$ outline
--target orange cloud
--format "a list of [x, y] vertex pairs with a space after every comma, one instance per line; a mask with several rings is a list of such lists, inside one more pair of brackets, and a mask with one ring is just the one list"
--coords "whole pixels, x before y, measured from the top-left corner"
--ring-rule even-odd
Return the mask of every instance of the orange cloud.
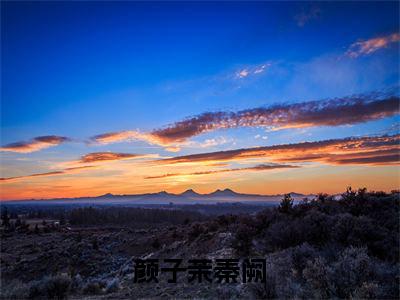
[[147, 157], [149, 155], [133, 154], [125, 153], [105, 152], [95, 152], [93, 153], [89, 153], [81, 157], [80, 162], [81, 163], [91, 163], [101, 161], [122, 160], [122, 159], [137, 158]]
[[396, 115], [400, 113], [400, 97], [394, 92], [375, 92], [369, 94], [322, 100], [249, 109], [236, 112], [208, 112], [176, 122], [164, 128], [154, 130], [148, 133], [143, 133], [133, 130], [107, 133], [94, 136], [90, 140], [103, 144], [134, 140], [142, 140], [155, 145], [160, 145], [173, 152], [179, 151], [181, 146], [190, 145], [187, 140], [197, 135], [221, 129], [244, 127], [268, 127], [274, 130], [289, 128], [298, 128], [322, 126], [339, 126], [366, 122]]
[[233, 161], [256, 158], [257, 159], [267, 159], [268, 161], [287, 162], [300, 162], [315, 161], [330, 164], [358, 164], [381, 165], [396, 164], [399, 162], [400, 140], [400, 135], [393, 135], [391, 136], [365, 137], [337, 139], [328, 140], [313, 142], [308, 142], [261, 147], [231, 150], [180, 156], [155, 161], [156, 163], [163, 164], [196, 163], [229, 161]]
[[273, 164], [261, 164], [253, 167], [240, 168], [236, 168], [217, 170], [202, 171], [198, 172], [186, 173], [169, 173], [161, 175], [155, 176], [148, 176], [144, 178], [147, 179], [156, 179], [169, 177], [184, 176], [205, 175], [220, 173], [234, 172], [253, 171], [261, 171], [277, 169], [296, 168], [298, 168], [298, 166], [289, 165]]
[[70, 139], [66, 137], [52, 135], [50, 136], [41, 136], [33, 138], [32, 141], [11, 143], [0, 148], [0, 151], [5, 151], [21, 153], [28, 153], [38, 151], [47, 148], [59, 145], [60, 144], [69, 141]]
[[106, 133], [94, 136], [94, 137], [90, 138], [97, 143], [106, 144], [117, 142], [126, 141], [137, 139], [144, 139], [145, 135], [140, 133], [140, 132], [132, 130], [128, 130], [130, 131], [112, 132]]
[[126, 130], [128, 131], [115, 132], [111, 132], [97, 135], [91, 138], [90, 140], [96, 143], [105, 144], [138, 140], [144, 141], [150, 144], [163, 146], [167, 150], [172, 152], [176, 152], [180, 150], [180, 147], [174, 144], [166, 142], [154, 135], [150, 133], [143, 133], [139, 131], [135, 130]]
[[400, 41], [400, 33], [394, 33], [389, 35], [356, 42], [351, 45], [346, 53], [349, 56], [355, 58], [361, 56], [370, 54], [379, 50], [383, 48], [387, 48], [391, 44]]
[[377, 94], [356, 96], [319, 101], [315, 101], [284, 105], [279, 105], [267, 108], [258, 108], [245, 110], [237, 112], [210, 112], [175, 123], [165, 128], [153, 131], [151, 135], [164, 143], [182, 142], [191, 137], [204, 133], [227, 128], [267, 126], [280, 129], [285, 128], [295, 128], [321, 126], [335, 126], [360, 123], [383, 118], [394, 115], [399, 113], [400, 97], [393, 95], [386, 95], [382, 98]]

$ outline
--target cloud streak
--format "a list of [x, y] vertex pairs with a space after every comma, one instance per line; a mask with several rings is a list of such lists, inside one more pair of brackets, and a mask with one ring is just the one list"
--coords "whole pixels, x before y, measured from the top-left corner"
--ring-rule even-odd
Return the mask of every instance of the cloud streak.
[[300, 128], [322, 126], [337, 126], [361, 123], [384, 118], [399, 114], [400, 97], [394, 92], [378, 92], [339, 98], [290, 104], [286, 104], [242, 110], [237, 112], [208, 112], [179, 121], [163, 128], [154, 130], [148, 133], [143, 133], [134, 130], [108, 133], [102, 134], [92, 137], [91, 141], [102, 144], [136, 140], [141, 140], [156, 145], [163, 146], [168, 150], [176, 152], [180, 150], [180, 146], [185, 145], [188, 139], [198, 135], [222, 129], [245, 127], [268, 127], [274, 130], [290, 128]]
[[216, 162], [233, 161], [249, 159], [260, 159], [282, 163], [287, 162], [293, 163], [312, 162], [319, 162], [331, 165], [343, 165], [347, 164], [358, 165], [368, 164], [369, 165], [390, 165], [399, 163], [400, 143], [400, 135], [394, 135], [390, 136], [364, 137], [353, 137], [341, 139], [336, 139], [313, 142], [306, 142], [294, 144], [288, 144], [251, 148], [238, 149], [234, 150], [213, 152], [174, 157], [155, 161], [157, 164], [168, 164]]
[[78, 162], [83, 163], [92, 163], [106, 161], [121, 160], [125, 159], [138, 158], [149, 157], [149, 155], [135, 154], [124, 153], [106, 152], [92, 152], [94, 153], [89, 153], [81, 157], [80, 161]]
[[11, 177], [4, 178], [0, 178], [0, 181], [3, 182], [17, 181], [18, 180], [34, 178], [39, 177], [43, 177], [59, 175], [63, 175], [90, 168], [94, 168], [94, 166], [83, 166], [79, 167], [75, 167], [67, 168], [63, 170], [59, 171], [54, 171], [41, 173], [37, 173], [28, 175]]
[[143, 133], [137, 130], [128, 130], [124, 131], [116, 132], [111, 132], [97, 135], [90, 138], [90, 142], [92, 142], [105, 145], [108, 144], [122, 142], [127, 142], [137, 140], [141, 140], [153, 145], [157, 145], [165, 147], [167, 151], [175, 152], [179, 151], [180, 147], [174, 144], [164, 141], [155, 135], [148, 133]]
[[[398, 114], [400, 110], [400, 97], [394, 92], [376, 92], [368, 94], [291, 104], [284, 104], [243, 110], [235, 112], [208, 112], [176, 122], [163, 128], [144, 133], [137, 130], [103, 133], [90, 138], [90, 142], [104, 145], [112, 143], [139, 140], [144, 141], [150, 144], [164, 147], [167, 151], [176, 152], [183, 146], [190, 146], [189, 139], [198, 135], [218, 130], [243, 127], [265, 127], [275, 130], [290, 128], [299, 128], [321, 126], [336, 126], [361, 123], [380, 119]], [[29, 153], [56, 146], [71, 140], [67, 137], [51, 135], [35, 137], [30, 141], [19, 142], [6, 145], [0, 148], [0, 151], [7, 151], [21, 153]]]
[[165, 128], [153, 131], [151, 135], [163, 143], [182, 142], [189, 138], [200, 134], [222, 129], [241, 127], [256, 127], [260, 126], [269, 127], [277, 129], [323, 126], [335, 126], [361, 123], [391, 116], [399, 113], [399, 108], [400, 98], [396, 95], [382, 95], [377, 93], [367, 95], [355, 96], [325, 100], [283, 105], [278, 105], [266, 108], [257, 108], [233, 112], [209, 112], [177, 122]]
[[19, 142], [8, 144], [0, 148], [0, 151], [4, 151], [20, 153], [29, 153], [56, 146], [68, 141], [71, 139], [61, 136], [51, 135], [49, 136], [41, 136], [33, 138], [31, 141], [27, 141]]
[[240, 79], [242, 79], [251, 76], [263, 73], [271, 66], [271, 63], [265, 63], [259, 65], [251, 66], [238, 70], [235, 74], [235, 78]]
[[371, 54], [381, 49], [389, 47], [389, 45], [400, 41], [400, 33], [394, 33], [389, 35], [385, 36], [378, 37], [366, 40], [362, 40], [354, 43], [350, 46], [346, 53], [347, 56], [354, 58]]
[[232, 172], [256, 171], [264, 171], [268, 170], [279, 169], [298, 168], [298, 166], [291, 165], [273, 164], [262, 164], [251, 167], [241, 168], [236, 168], [217, 170], [202, 171], [189, 173], [169, 173], [161, 175], [155, 176], [148, 176], [143, 178], [146, 179], [158, 179], [170, 177], [185, 176], [207, 175], [214, 174]]

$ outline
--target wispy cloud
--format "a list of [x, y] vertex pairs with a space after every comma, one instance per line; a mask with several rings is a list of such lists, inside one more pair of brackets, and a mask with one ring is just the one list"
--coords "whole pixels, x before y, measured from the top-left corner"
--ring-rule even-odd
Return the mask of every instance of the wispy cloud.
[[122, 142], [127, 142], [137, 140], [143, 141], [150, 144], [154, 145], [158, 145], [164, 147], [168, 151], [172, 152], [176, 152], [180, 151], [181, 147], [179, 145], [165, 141], [157, 136], [150, 133], [143, 133], [138, 130], [125, 130], [127, 131], [115, 132], [111, 132], [97, 135], [90, 138], [90, 143], [108, 144]]
[[234, 139], [228, 139], [224, 137], [221, 136], [221, 137], [206, 139], [205, 140], [200, 142], [196, 141], [188, 141], [183, 144], [185, 147], [192, 148], [197, 148], [195, 149], [202, 148], [209, 148], [218, 146], [230, 143], [232, 144], [236, 143]]
[[400, 148], [396, 149], [377, 151], [373, 151], [369, 152], [352, 154], [348, 155], [333, 155], [327, 158], [327, 161], [333, 164], [342, 165], [349, 165], [347, 164], [356, 165], [391, 165], [396, 164], [396, 165], [400, 164]]
[[332, 165], [351, 164], [386, 165], [399, 163], [400, 144], [400, 135], [395, 135], [391, 136], [365, 137], [353, 137], [341, 139], [336, 139], [313, 142], [306, 142], [294, 144], [287, 144], [262, 147], [238, 149], [234, 150], [213, 152], [174, 157], [155, 161], [156, 163], [161, 164], [198, 163], [206, 163], [229, 161], [235, 161], [249, 159], [260, 159], [282, 163], [287, 162], [295, 163], [310, 162], [318, 162]]
[[263, 136], [259, 134], [258, 134], [253, 137], [256, 139], [261, 139], [266, 140], [269, 138], [267, 136]]
[[[193, 137], [205, 133], [223, 129], [243, 127], [267, 127], [272, 130], [278, 130], [288, 128], [299, 128], [321, 126], [336, 126], [360, 123], [380, 119], [398, 114], [400, 99], [396, 92], [386, 91], [331, 99], [305, 102], [293, 104], [283, 104], [267, 107], [262, 107], [232, 112], [223, 111], [215, 112], [208, 112], [176, 122], [163, 128], [154, 130], [150, 132], [141, 132], [137, 130], [129, 130], [99, 134], [90, 138], [90, 143], [106, 144], [136, 140], [140, 140], [150, 144], [164, 147], [167, 151], [176, 152], [185, 146], [190, 147], [194, 143], [187, 140]], [[28, 153], [55, 146], [71, 140], [67, 137], [51, 135], [35, 137], [30, 141], [13, 143], [1, 147], [0, 151], [8, 151], [22, 153]], [[214, 139], [210, 139], [202, 143], [201, 148], [216, 146], [222, 142]]]
[[[207, 112], [175, 123], [160, 129], [145, 133], [135, 130], [130, 130], [100, 134], [93, 137], [89, 141], [101, 144], [139, 140], [155, 145], [161, 146], [172, 152], [179, 151], [182, 146], [190, 146], [188, 139], [201, 134], [222, 129], [242, 127], [257, 127], [261, 126], [276, 130], [287, 128], [299, 128], [319, 126], [336, 126], [360, 123], [380, 119], [398, 114], [399, 110], [400, 98], [395, 92], [374, 92], [374, 93], [324, 100], [305, 102], [293, 104], [284, 104], [267, 107], [254, 108], [235, 112]], [[69, 138], [60, 136], [40, 136], [26, 142], [13, 143], [1, 147], [0, 151], [8, 151], [22, 153], [28, 153], [55, 146], [71, 140]], [[203, 147], [211, 147], [221, 143], [219, 141], [210, 139], [203, 143]], [[102, 156], [110, 158], [110, 153]]]
[[97, 135], [89, 139], [91, 140], [89, 141], [101, 144], [107, 144], [121, 142], [127, 142], [137, 140], [144, 141], [150, 144], [154, 145], [158, 145], [164, 147], [168, 151], [173, 152], [177, 152], [181, 150], [181, 147], [186, 147], [207, 148], [220, 145], [225, 144], [229, 142], [226, 138], [222, 137], [207, 139], [203, 142], [185, 141], [169, 141], [162, 138], [155, 134], [151, 133], [142, 133], [138, 131], [134, 130], [129, 130], [131, 131], [113, 132]]
[[223, 169], [219, 170], [215, 170], [203, 171], [188, 173], [169, 173], [161, 175], [155, 176], [148, 176], [144, 178], [146, 179], [157, 179], [169, 177], [186, 176], [206, 175], [213, 174], [221, 173], [234, 172], [257, 171], [263, 171], [277, 169], [298, 168], [298, 166], [290, 165], [275, 164], [271, 163], [272, 164], [260, 164], [252, 167], [240, 168]]
[[[325, 100], [312, 101], [293, 104], [284, 104], [267, 107], [262, 107], [232, 112], [221, 111], [217, 112], [208, 112], [179, 121], [163, 128], [154, 130], [148, 133], [142, 133], [135, 130], [107, 133], [94, 136], [90, 140], [102, 144], [135, 140], [142, 140], [151, 144], [160, 145], [171, 151], [179, 151], [181, 146], [190, 145], [187, 140], [198, 135], [222, 129], [245, 127], [267, 127], [273, 130], [289, 128], [300, 128], [322, 126], [336, 126], [354, 124], [380, 119], [398, 114], [400, 110], [399, 106], [400, 102], [399, 96], [394, 92], [376, 92], [365, 94]], [[212, 145], [215, 143], [207, 143]]]
[[119, 160], [126, 159], [137, 158], [152, 157], [148, 155], [136, 154], [125, 153], [105, 152], [95, 152], [93, 153], [89, 153], [81, 157], [80, 162], [81, 163], [93, 163], [95, 162]]
[[21, 153], [28, 153], [38, 151], [47, 148], [55, 146], [71, 140], [69, 138], [60, 136], [51, 135], [49, 136], [42, 136], [36, 137], [29, 141], [19, 142], [8, 144], [0, 148], [0, 151], [5, 151]]
[[373, 38], [366, 40], [357, 41], [350, 46], [346, 53], [346, 55], [353, 58], [357, 58], [357, 57], [371, 54], [383, 48], [389, 47], [389, 45], [400, 41], [400, 33], [394, 33], [389, 35]]
[[91, 138], [94, 141], [103, 144], [107, 144], [115, 142], [126, 141], [133, 139], [135, 139], [137, 135], [137, 131], [123, 131], [119, 132], [110, 132], [102, 134], [97, 135]]
[[271, 63], [262, 63], [264, 64], [255, 65], [242, 68], [237, 71], [236, 70], [235, 77], [239, 79], [240, 79], [248, 77], [254, 75], [260, 74], [266, 71], [271, 65]]
[[40, 173], [31, 174], [27, 175], [11, 177], [4, 178], [0, 178], [0, 181], [7, 182], [11, 181], [15, 181], [25, 179], [27, 179], [39, 177], [43, 177], [59, 175], [63, 175], [71, 173], [73, 173], [86, 169], [93, 168], [96, 166], [81, 166], [79, 167], [75, 167], [67, 168], [63, 170], [59, 171], [55, 171]]
[[153, 131], [151, 135], [163, 143], [182, 142], [191, 137], [204, 133], [222, 129], [241, 127], [256, 127], [260, 126], [271, 127], [276, 129], [309, 127], [320, 126], [335, 126], [352, 124], [365, 122], [391, 116], [399, 113], [399, 108], [400, 98], [395, 95], [382, 95], [378, 93], [372, 93], [374, 94], [353, 96], [348, 97], [283, 105], [278, 105], [265, 108], [257, 108], [233, 112], [209, 112], [177, 122], [165, 128]]

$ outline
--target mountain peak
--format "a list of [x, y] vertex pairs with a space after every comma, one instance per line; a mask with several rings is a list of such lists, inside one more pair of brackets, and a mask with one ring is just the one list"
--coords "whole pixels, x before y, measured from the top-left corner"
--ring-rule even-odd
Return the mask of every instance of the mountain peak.
[[98, 196], [98, 198], [108, 197], [112, 197], [115, 196], [111, 193], [108, 193]]
[[215, 191], [211, 193], [210, 194], [210, 195], [227, 196], [235, 196], [239, 194], [237, 193], [232, 190], [228, 188], [227, 188], [223, 190], [218, 189]]
[[200, 195], [200, 194], [196, 192], [192, 189], [189, 189], [184, 192], [180, 194], [182, 195], [185, 196], [196, 196]]
[[155, 194], [159, 195], [169, 195], [169, 193], [165, 191], [161, 191]]

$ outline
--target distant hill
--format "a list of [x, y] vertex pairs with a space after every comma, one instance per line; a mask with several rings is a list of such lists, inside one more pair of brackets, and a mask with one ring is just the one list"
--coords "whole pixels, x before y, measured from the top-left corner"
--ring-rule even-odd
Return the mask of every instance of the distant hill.
[[207, 195], [210, 196], [216, 196], [229, 197], [233, 197], [240, 196], [240, 194], [233, 191], [234, 190], [229, 189], [225, 189], [223, 190], [217, 189], [217, 190]]
[[[45, 199], [35, 199], [11, 201], [2, 201], [2, 203], [25, 203], [29, 204], [33, 203], [54, 204], [66, 204], [70, 203], [81, 204], [91, 204], [95, 205], [102, 204], [118, 205], [153, 204], [204, 204], [227, 203], [237, 203], [266, 204], [277, 203], [283, 198], [283, 194], [273, 195], [243, 194], [227, 188], [222, 190], [218, 189], [208, 194], [202, 194], [198, 193], [191, 188], [180, 194], [174, 194], [163, 191], [155, 193], [124, 195], [116, 195], [109, 193], [103, 195], [92, 197], [67, 198]], [[313, 197], [313, 195], [304, 195], [299, 193], [292, 192], [290, 193], [296, 202], [306, 197]]]
[[182, 195], [180, 196], [189, 197], [193, 197], [200, 196], [202, 195], [196, 192], [192, 189], [189, 189], [187, 190], [179, 195]]

